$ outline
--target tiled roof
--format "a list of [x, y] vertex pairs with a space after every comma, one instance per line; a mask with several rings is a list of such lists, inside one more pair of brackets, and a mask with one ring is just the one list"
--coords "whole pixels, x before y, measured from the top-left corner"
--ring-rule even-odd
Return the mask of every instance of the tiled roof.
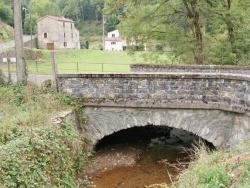
[[118, 37], [105, 37], [105, 41], [110, 41], [119, 42], [123, 42], [124, 40], [122, 38]]
[[47, 17], [51, 18], [58, 21], [69, 22], [75, 23], [74, 22], [74, 21], [70, 19], [63, 17], [64, 16], [59, 17], [47, 15], [43, 17], [38, 19], [37, 22], [38, 22], [43, 19]]

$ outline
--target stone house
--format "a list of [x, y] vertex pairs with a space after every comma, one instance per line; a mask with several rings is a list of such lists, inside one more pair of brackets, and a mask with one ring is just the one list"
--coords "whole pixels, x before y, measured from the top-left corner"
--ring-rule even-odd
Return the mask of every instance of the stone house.
[[121, 51], [125, 50], [127, 45], [125, 40], [121, 38], [118, 30], [114, 30], [114, 31], [109, 32], [107, 36], [106, 38], [105, 36], [105, 45], [104, 50], [109, 51]]
[[79, 30], [75, 27], [74, 22], [73, 20], [62, 17], [58, 17], [52, 16], [47, 15], [37, 20], [37, 36], [38, 48], [51, 50], [58, 49], [80, 49]]

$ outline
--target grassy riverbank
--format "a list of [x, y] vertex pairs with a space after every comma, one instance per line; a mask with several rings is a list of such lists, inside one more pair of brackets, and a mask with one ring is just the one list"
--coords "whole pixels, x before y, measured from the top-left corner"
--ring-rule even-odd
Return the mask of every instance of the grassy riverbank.
[[71, 99], [59, 93], [48, 91], [52, 88], [39, 88], [34, 85], [23, 86], [14, 84], [12, 85], [1, 85], [0, 88], [0, 183], [0, 187], [74, 187], [78, 187], [79, 183], [75, 176], [81, 169], [85, 155], [83, 152], [83, 140], [79, 133], [68, 122], [60, 125], [55, 125], [50, 123], [50, 118], [57, 113], [66, 109], [73, 108]]
[[210, 188], [249, 188], [250, 182], [250, 140], [240, 144], [233, 148], [228, 151], [218, 151], [208, 152], [205, 147], [196, 148], [193, 153], [194, 161], [189, 165], [188, 169], [184, 170], [181, 174], [178, 181], [174, 182], [172, 186], [168, 186], [165, 184], [157, 184], [146, 187], [149, 188]]

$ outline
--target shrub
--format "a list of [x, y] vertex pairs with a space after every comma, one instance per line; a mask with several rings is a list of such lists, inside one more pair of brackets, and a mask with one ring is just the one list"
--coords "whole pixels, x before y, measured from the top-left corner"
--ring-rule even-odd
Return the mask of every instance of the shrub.
[[82, 149], [82, 139], [70, 124], [66, 124], [63, 126], [50, 125], [43, 128], [27, 129], [26, 134], [23, 135], [7, 144], [0, 147], [0, 178], [1, 186], [6, 187], [77, 187], [76, 174], [81, 168], [83, 156]]
[[163, 51], [163, 46], [159, 44], [156, 45], [156, 50], [159, 51]]
[[1, 86], [5, 85], [5, 81], [4, 76], [1, 69], [0, 70], [0, 86]]
[[51, 125], [48, 119], [54, 114], [67, 108], [75, 108], [76, 103], [75, 100], [62, 94], [54, 93], [54, 91], [46, 90], [39, 88], [35, 85], [29, 84], [26, 86], [14, 84], [0, 87], [0, 150], [0, 187], [78, 187], [78, 181], [75, 176], [81, 168], [86, 155], [84, 151], [83, 139], [76, 129], [70, 124], [65, 122], [60, 125]]
[[230, 176], [226, 170], [222, 168], [217, 166], [211, 166], [213, 167], [208, 166], [206, 166], [202, 169], [201, 169], [198, 175], [198, 184], [200, 188], [220, 188], [225, 187], [227, 183], [230, 179]]

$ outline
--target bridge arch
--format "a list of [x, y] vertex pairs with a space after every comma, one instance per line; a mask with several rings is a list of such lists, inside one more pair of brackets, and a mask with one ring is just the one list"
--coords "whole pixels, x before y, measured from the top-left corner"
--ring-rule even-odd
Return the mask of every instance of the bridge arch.
[[129, 73], [65, 74], [57, 74], [57, 83], [58, 89], [78, 98], [80, 104], [86, 107], [86, 113], [88, 117], [88, 123], [83, 126], [86, 133], [94, 144], [100, 139], [117, 131], [137, 126], [144, 126], [150, 124], [157, 126], [161, 125], [182, 129], [193, 133], [212, 143], [216, 148], [226, 148], [250, 137], [250, 67], [212, 66], [155, 66], [151, 67], [143, 66], [135, 68], [134, 72]]
[[83, 126], [85, 132], [92, 142], [93, 145], [105, 137], [119, 131], [130, 128], [150, 125], [157, 126], [165, 126], [184, 130], [192, 133], [206, 140], [211, 143], [217, 148], [226, 148], [231, 146], [246, 138], [248, 136], [249, 128], [247, 125], [249, 120], [248, 116], [237, 113], [228, 112], [220, 110], [179, 109], [156, 109], [134, 108], [101, 107], [86, 107], [84, 112], [88, 115], [88, 120], [87, 124]]

